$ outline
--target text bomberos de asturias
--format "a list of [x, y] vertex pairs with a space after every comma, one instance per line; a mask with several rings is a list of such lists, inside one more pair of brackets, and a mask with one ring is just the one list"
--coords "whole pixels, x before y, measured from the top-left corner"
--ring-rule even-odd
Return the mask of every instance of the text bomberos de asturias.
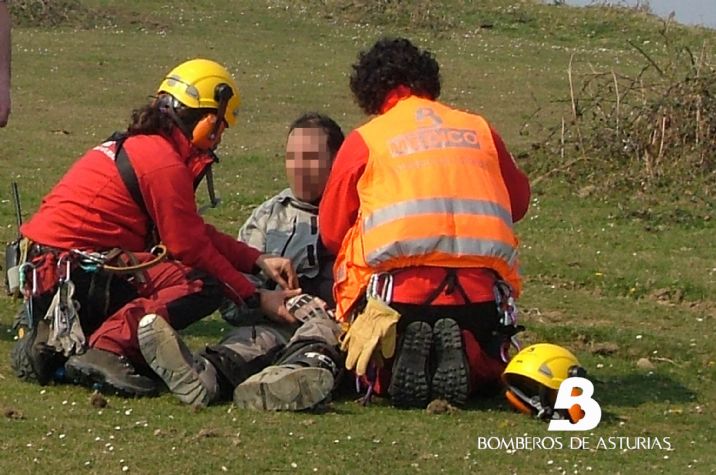
[[543, 450], [578, 449], [589, 450], [672, 450], [672, 445], [669, 437], [650, 437], [638, 436], [634, 437], [624, 436], [608, 436], [604, 437], [588, 436], [556, 437], [537, 437], [524, 435], [512, 437], [480, 436], [477, 439], [478, 450], [506, 450], [513, 451], [522, 450], [526, 451]]

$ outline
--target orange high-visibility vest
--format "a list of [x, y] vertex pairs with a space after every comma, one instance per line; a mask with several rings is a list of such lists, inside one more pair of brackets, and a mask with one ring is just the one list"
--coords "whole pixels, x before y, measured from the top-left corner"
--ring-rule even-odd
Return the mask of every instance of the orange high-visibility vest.
[[453, 109], [436, 102], [414, 96], [403, 100], [383, 115], [377, 117], [358, 129], [369, 151], [366, 168], [357, 185], [360, 204], [357, 220], [345, 236], [334, 267], [335, 284], [334, 289], [338, 319], [347, 320], [352, 306], [363, 293], [371, 274], [413, 266], [431, 266], [451, 268], [491, 268], [511, 285], [515, 294], [519, 295], [521, 284], [518, 268], [517, 241], [513, 229], [510, 198], [500, 171], [498, 157], [489, 126], [482, 117]]

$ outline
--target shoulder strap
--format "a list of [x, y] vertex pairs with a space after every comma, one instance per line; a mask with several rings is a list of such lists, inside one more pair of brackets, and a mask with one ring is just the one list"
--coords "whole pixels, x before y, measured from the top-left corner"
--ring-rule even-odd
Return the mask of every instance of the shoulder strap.
[[143, 197], [139, 188], [138, 179], [127, 154], [123, 146], [124, 141], [126, 137], [116, 141], [115, 162], [120, 175], [132, 198], [145, 215], [149, 216]]
[[158, 241], [157, 230], [154, 222], [148, 212], [139, 185], [136, 173], [123, 146], [128, 135], [121, 133], [115, 133], [108, 139], [116, 141], [115, 162], [121, 178], [132, 198], [148, 219], [148, 225], [149, 233], [147, 237], [147, 245], [150, 246]]

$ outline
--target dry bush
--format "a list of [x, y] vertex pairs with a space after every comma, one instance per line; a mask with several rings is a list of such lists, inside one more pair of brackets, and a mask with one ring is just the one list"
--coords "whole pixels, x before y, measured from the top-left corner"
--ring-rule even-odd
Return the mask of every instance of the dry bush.
[[674, 45], [665, 33], [664, 44], [668, 53], [664, 59], [656, 60], [637, 44], [630, 43], [643, 56], [644, 65], [639, 74], [631, 76], [612, 70], [602, 71], [591, 68], [587, 71], [576, 71], [571, 58], [568, 72], [570, 113], [556, 126], [552, 127], [550, 137], [540, 146], [545, 146], [552, 156], [558, 154], [561, 158], [560, 166], [546, 171], [537, 181], [557, 173], [563, 173], [612, 188], [626, 185], [648, 193], [656, 188], [677, 186], [691, 193], [711, 197], [716, 189], [716, 69], [710, 59], [711, 55], [706, 43], [697, 51]]
[[83, 20], [89, 13], [88, 9], [81, 4], [79, 0], [13, 0], [9, 4], [14, 23], [24, 26], [34, 26], [51, 27], [69, 24], [75, 24], [79, 21]]
[[166, 30], [167, 26], [161, 19], [151, 14], [140, 14], [121, 4], [90, 7], [80, 0], [12, 0], [9, 4], [14, 26], [49, 28], [62, 27], [69, 27], [83, 29], [129, 27], [148, 30]]

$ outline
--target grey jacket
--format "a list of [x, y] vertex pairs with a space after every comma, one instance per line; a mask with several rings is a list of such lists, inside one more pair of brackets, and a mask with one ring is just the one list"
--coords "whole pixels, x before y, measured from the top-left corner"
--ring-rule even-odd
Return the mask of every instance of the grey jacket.
[[[289, 187], [257, 207], [239, 231], [238, 239], [268, 254], [273, 254], [289, 258], [292, 262], [299, 277], [314, 278], [319, 274], [318, 245], [319, 238], [318, 227], [318, 206], [297, 200]], [[265, 282], [257, 282], [260, 286]]]
[[[334, 303], [331, 292], [332, 284], [332, 261], [323, 256], [323, 262], [319, 263], [318, 207], [296, 199], [291, 190], [288, 188], [264, 202], [255, 209], [239, 231], [238, 239], [258, 249], [264, 253], [284, 256], [291, 260], [299, 277], [299, 282], [304, 292], [319, 296], [333, 307]], [[255, 309], [250, 309], [245, 306], [241, 308], [225, 298], [219, 310], [225, 321], [238, 326], [266, 323], [266, 319]], [[258, 287], [265, 287], [267, 283], [264, 274], [257, 276], [245, 275]]]

